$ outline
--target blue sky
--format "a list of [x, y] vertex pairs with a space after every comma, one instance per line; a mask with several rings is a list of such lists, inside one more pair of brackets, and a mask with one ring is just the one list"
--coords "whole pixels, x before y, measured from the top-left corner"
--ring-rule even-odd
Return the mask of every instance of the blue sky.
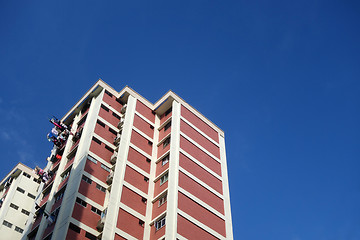
[[128, 85], [153, 102], [171, 89], [196, 108], [225, 131], [226, 137], [234, 233], [235, 239], [254, 240], [360, 240], [360, 166], [359, 162], [360, 82], [360, 4], [356, 1], [179, 1], [0, 1], [0, 68], [2, 88], [0, 99], [0, 152], [2, 164], [0, 176], [4, 176], [19, 160], [32, 167], [36, 165], [44, 166], [51, 147], [45, 137], [51, 126], [46, 119], [53, 115], [60, 117], [100, 78], [118, 90]]

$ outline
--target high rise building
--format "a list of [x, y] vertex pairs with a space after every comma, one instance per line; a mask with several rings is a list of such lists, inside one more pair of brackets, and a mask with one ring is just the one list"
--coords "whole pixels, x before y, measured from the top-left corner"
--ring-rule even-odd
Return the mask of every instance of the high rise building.
[[[25, 234], [24, 239], [48, 240], [113, 239], [180, 239], [233, 239], [224, 136], [223, 131], [174, 93], [169, 91], [153, 105], [129, 87], [117, 92], [100, 79], [70, 110], [61, 120], [62, 126], [59, 122], [53, 121], [59, 132], [50, 138], [55, 144], [45, 171], [50, 176], [40, 193], [34, 221]], [[67, 126], [71, 130], [71, 134], [66, 133]]]
[[13, 239], [11, 240], [21, 239], [28, 219], [33, 206], [39, 185], [38, 177], [33, 172], [33, 170], [21, 163], [18, 163], [0, 183], [0, 239]]

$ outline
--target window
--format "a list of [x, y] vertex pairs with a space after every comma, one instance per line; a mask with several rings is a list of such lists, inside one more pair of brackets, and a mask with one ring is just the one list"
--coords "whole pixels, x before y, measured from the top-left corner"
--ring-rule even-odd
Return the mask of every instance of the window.
[[115, 135], [117, 135], [117, 132], [111, 128], [109, 128], [109, 132], [110, 132]]
[[71, 170], [70, 170], [65, 173], [64, 174], [62, 177], [62, 180], [60, 181], [64, 181], [70, 174]]
[[90, 156], [88, 156], [88, 160], [89, 160], [94, 163], [97, 164], [97, 160]]
[[35, 196], [30, 193], [28, 193], [27, 196], [33, 199], [37, 198], [35, 197], [37, 196]]
[[76, 199], [76, 203], [77, 203], [83, 206], [83, 207], [87, 207], [87, 203], [81, 199], [77, 197]]
[[25, 193], [25, 190], [19, 187], [18, 186], [16, 190], [22, 193]]
[[106, 192], [106, 188], [98, 184], [96, 184], [96, 188], [103, 192]]
[[164, 140], [163, 144], [163, 148], [164, 148], [170, 144], [170, 137], [169, 137], [165, 140]]
[[88, 184], [92, 184], [92, 180], [86, 176], [84, 174], [82, 177], [82, 180], [88, 183]]
[[98, 144], [101, 145], [101, 141], [94, 137], [93, 138], [92, 140]]
[[142, 197], [141, 201], [144, 203], [148, 202], [147, 201], [147, 199], [143, 197]]
[[164, 132], [168, 130], [171, 126], [171, 121], [165, 125], [164, 128]]
[[97, 237], [96, 236], [91, 234], [87, 232], [85, 233], [85, 237], [91, 240], [97, 240]]
[[162, 166], [163, 166], [169, 162], [169, 155], [168, 155], [162, 159]]
[[156, 230], [158, 230], [164, 226], [165, 226], [165, 216], [160, 219], [161, 220], [156, 221], [154, 225], [155, 225]]
[[97, 120], [97, 124], [98, 124], [104, 128], [105, 128], [105, 124], [99, 120]]
[[152, 142], [150, 141], [148, 141], [148, 145], [152, 145]]
[[69, 229], [70, 229], [78, 233], [80, 233], [81, 229], [81, 228], [77, 226], [72, 223], [69, 224]]
[[101, 105], [101, 109], [102, 107], [105, 111], [109, 112], [109, 108], [108, 108], [102, 104]]
[[172, 112], [172, 108], [170, 108], [165, 112], [165, 116], [166, 116]]
[[145, 177], [144, 176], [144, 181], [147, 182], [149, 181], [149, 178]]
[[106, 166], [103, 164], [101, 164], [101, 168], [102, 168], [107, 171], [110, 172], [110, 168]]
[[159, 206], [158, 204], [159, 207], [164, 204], [167, 200], [167, 194], [166, 194], [160, 198], [159, 201]]
[[152, 161], [148, 158], [146, 158], [146, 161], [149, 163]]
[[139, 219], [139, 225], [143, 227], [144, 227], [144, 221]]
[[112, 97], [113, 96], [110, 92], [109, 93], [106, 89], [105, 92], [108, 96]]
[[91, 212], [92, 211], [99, 215], [100, 217], [102, 212], [102, 211], [92, 206], [91, 208]]
[[16, 209], [14, 210], [18, 210], [19, 207], [16, 205], [12, 203], [10, 203], [10, 207]]
[[27, 173], [23, 172], [23, 175], [28, 178], [32, 177]]
[[30, 212], [24, 209], [22, 209], [21, 212], [26, 215], [29, 215], [30, 213]]
[[154, 126], [150, 125], [150, 129], [154, 129]]
[[3, 221], [3, 225], [4, 225], [10, 228], [12, 227], [12, 224], [9, 222], [5, 220]]
[[120, 116], [113, 112], [112, 115], [118, 119], [119, 120], [120, 120]]
[[160, 185], [164, 184], [168, 179], [168, 173], [167, 173], [161, 177], [160, 180]]
[[23, 233], [24, 230], [16, 226], [15, 228], [15, 232], [16, 231], [20, 233]]
[[114, 151], [112, 148], [106, 145], [105, 144], [105, 149], [106, 149], [111, 152], [113, 153]]

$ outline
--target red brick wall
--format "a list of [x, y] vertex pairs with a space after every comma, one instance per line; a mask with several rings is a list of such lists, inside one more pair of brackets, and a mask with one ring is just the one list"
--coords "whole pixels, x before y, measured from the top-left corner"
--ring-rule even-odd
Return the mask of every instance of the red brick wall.
[[127, 240], [127, 239], [122, 237], [117, 234], [115, 234], [115, 236], [114, 240]]
[[220, 152], [219, 147], [218, 147], [213, 143], [207, 139], [202, 135], [194, 129], [189, 125], [182, 120], [181, 119], [180, 126], [180, 130], [193, 140], [195, 141], [212, 154], [219, 159], [220, 159]]
[[166, 225], [161, 228], [160, 229], [156, 231], [156, 229], [154, 225], [151, 226], [150, 235], [150, 240], [156, 240], [165, 234]]
[[178, 208], [188, 214], [202, 223], [207, 226], [214, 230], [225, 237], [226, 236], [225, 225], [225, 221], [209, 211], [201, 206], [197, 203], [190, 199], [186, 196], [179, 192], [178, 197]]
[[171, 132], [171, 127], [169, 128], [165, 131], [165, 128], [162, 128], [159, 132], [159, 141], [160, 141]]
[[122, 209], [120, 208], [119, 210], [117, 222], [117, 228], [118, 228], [134, 237], [138, 239], [143, 239], [144, 229], [144, 227], [139, 224], [139, 219]]
[[221, 176], [221, 164], [204, 152], [186, 139], [184, 137], [180, 136], [180, 147], [188, 153], [193, 157], [216, 173], [220, 176]]
[[207, 135], [217, 142], [219, 142], [218, 133], [218, 132], [211, 127], [193, 113], [189, 111], [186, 107], [182, 106], [181, 107], [181, 115], [199, 129]]
[[146, 202], [143, 202], [142, 200], [142, 196], [139, 195], [133, 191], [128, 188], [124, 186], [123, 187], [123, 188], [121, 196], [121, 202], [125, 204], [134, 210], [141, 214], [145, 216], [146, 212]]
[[129, 150], [128, 157], [128, 161], [134, 164], [143, 170], [148, 173], [150, 173], [150, 162], [147, 162], [147, 157], [144, 156], [140, 153], [134, 149], [130, 147]]
[[165, 112], [160, 118], [160, 125], [163, 123], [172, 116], [172, 112], [171, 112], [166, 116], [165, 117]]
[[125, 181], [129, 183], [145, 193], [149, 192], [148, 191], [148, 181], [147, 183], [144, 179], [144, 176], [135, 170], [128, 166], [126, 166], [125, 175]]
[[222, 182], [207, 171], [198, 165], [190, 159], [181, 153], [180, 152], [179, 158], [179, 162], [180, 166], [192, 174], [211, 187], [218, 192], [222, 194]]
[[190, 178], [183, 173], [179, 171], [179, 186], [209, 205], [221, 213], [224, 214], [224, 205], [223, 200]]
[[154, 123], [155, 119], [155, 114], [153, 114], [151, 109], [144, 105], [142, 102], [138, 101], [137, 100], [136, 107], [136, 111], [140, 113], [141, 115], [145, 117], [149, 120]]
[[190, 240], [198, 240], [202, 239], [211, 240], [215, 240], [219, 239], [215, 237], [201, 228], [191, 222], [185, 218], [178, 214], [177, 219], [177, 232], [182, 236]]
[[148, 140], [144, 137], [140, 135], [140, 134], [133, 130], [132, 131], [131, 138], [130, 142], [132, 143], [148, 154], [151, 155], [152, 155], [152, 144], [149, 144]]
[[162, 161], [159, 161], [156, 165], [156, 177], [167, 169], [169, 168], [169, 162], [167, 163], [163, 166], [162, 165]]
[[154, 130], [155, 129], [150, 127], [152, 126], [144, 120], [142, 118], [135, 114], [134, 119], [133, 125], [138, 129], [144, 133], [148, 136], [152, 138], [153, 138]]

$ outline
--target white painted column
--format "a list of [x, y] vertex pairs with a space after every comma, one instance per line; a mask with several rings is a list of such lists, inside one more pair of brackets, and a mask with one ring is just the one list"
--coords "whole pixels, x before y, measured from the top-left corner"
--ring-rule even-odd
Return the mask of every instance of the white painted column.
[[68, 227], [73, 210], [76, 199], [76, 197], [82, 176], [82, 172], [83, 172], [91, 142], [101, 104], [103, 98], [104, 90], [103, 90], [97, 97], [93, 99], [88, 112], [86, 122], [85, 122], [82, 134], [74, 160], [73, 165], [64, 196], [62, 202], [61, 207], [53, 233], [52, 240], [62, 240], [66, 238]]
[[166, 222], [165, 239], [176, 239], [177, 231], [177, 219], [178, 197], [179, 159], [180, 139], [180, 122], [181, 104], [174, 100], [172, 103], [172, 115], [170, 147], [169, 171], [168, 182], [167, 208]]
[[108, 204], [107, 214], [104, 226], [102, 238], [104, 240], [113, 240], [115, 236], [115, 232], [120, 204], [120, 202], [124, 180], [127, 159], [133, 124], [136, 106], [136, 100], [131, 94], [128, 98], [127, 106], [123, 128], [120, 142], [119, 147], [113, 180]]
[[230, 198], [229, 189], [228, 179], [227, 164], [225, 146], [225, 141], [224, 136], [220, 135], [219, 133], [220, 152], [221, 168], [222, 172], [223, 184], [224, 207], [225, 219], [226, 235], [226, 239], [233, 239], [232, 219], [231, 214]]

